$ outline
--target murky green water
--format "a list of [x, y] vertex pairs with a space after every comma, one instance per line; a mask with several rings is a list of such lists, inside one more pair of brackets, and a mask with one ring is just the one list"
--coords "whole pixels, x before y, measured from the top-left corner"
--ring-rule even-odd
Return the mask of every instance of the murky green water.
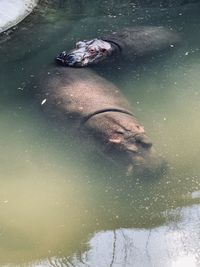
[[[0, 86], [1, 90], [0, 107], [0, 145], [1, 149], [0, 196], [0, 266], [25, 266], [44, 267], [48, 266], [105, 267], [114, 266], [159, 267], [200, 266], [200, 210], [199, 206], [200, 200], [200, 129], [199, 125], [200, 105], [200, 47], [199, 16], [200, 4], [196, 3], [189, 5], [179, 6], [171, 1], [172, 7], [153, 5], [148, 1], [142, 5], [131, 1], [85, 1], [61, 1], [43, 9], [30, 16], [8, 40], [0, 42]], [[85, 147], [81, 142], [58, 131], [48, 122], [34, 101], [27, 84], [30, 79], [37, 74], [41, 66], [50, 64], [57, 53], [73, 46], [75, 41], [97, 36], [130, 25], [162, 25], [171, 27], [179, 33], [182, 39], [181, 45], [170, 53], [149, 60], [126, 64], [120, 62], [116, 65], [96, 69], [102, 75], [116, 84], [130, 100], [137, 116], [154, 142], [157, 149], [169, 164], [168, 173], [156, 180], [147, 180], [123, 177], [117, 173], [111, 163], [96, 152], [93, 147]]]

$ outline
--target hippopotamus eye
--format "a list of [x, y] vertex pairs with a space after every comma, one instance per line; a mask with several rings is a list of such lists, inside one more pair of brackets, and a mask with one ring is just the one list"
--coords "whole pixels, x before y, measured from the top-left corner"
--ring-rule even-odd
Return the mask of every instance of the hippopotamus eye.
[[101, 52], [103, 53], [107, 51], [106, 50], [105, 48], [101, 48], [100, 51]]
[[88, 52], [93, 53], [97, 52], [96, 51], [96, 49], [94, 48], [90, 48], [89, 47]]

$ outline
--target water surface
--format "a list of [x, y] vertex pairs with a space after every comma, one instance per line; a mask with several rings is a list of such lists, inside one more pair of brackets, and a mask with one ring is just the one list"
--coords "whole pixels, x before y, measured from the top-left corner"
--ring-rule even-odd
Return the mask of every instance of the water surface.
[[[11, 36], [4, 36], [0, 44], [0, 86], [1, 90], [0, 109], [0, 145], [1, 149], [0, 196], [0, 266], [28, 266], [41, 267], [52, 266], [101, 267], [116, 266], [157, 267], [200, 266], [199, 206], [200, 192], [200, 140], [199, 114], [200, 86], [199, 16], [200, 6], [199, 2], [180, 6], [171, 1], [171, 6], [145, 1], [141, 4], [130, 1], [115, 3], [111, 1], [83, 1], [61, 1], [48, 5], [25, 20]], [[170, 53], [137, 62], [119, 62], [111, 66], [100, 67], [95, 70], [117, 85], [132, 104], [135, 114], [153, 140], [156, 148], [169, 164], [169, 171], [157, 179], [137, 177], [128, 178], [117, 173], [114, 166], [98, 153], [93, 146], [85, 148], [81, 141], [62, 133], [47, 120], [33, 99], [29, 82], [37, 74], [41, 67], [50, 64], [57, 53], [73, 46], [76, 41], [98, 36], [130, 25], [163, 25], [176, 30], [181, 37], [181, 45], [172, 49]]]

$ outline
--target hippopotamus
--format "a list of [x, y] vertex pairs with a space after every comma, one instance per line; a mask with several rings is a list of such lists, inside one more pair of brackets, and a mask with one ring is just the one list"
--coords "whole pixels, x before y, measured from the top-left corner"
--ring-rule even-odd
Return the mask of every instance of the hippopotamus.
[[[109, 158], [119, 166], [129, 175], [134, 169], [138, 172], [145, 170], [156, 170], [160, 164], [153, 147], [152, 142], [145, 132], [144, 128], [138, 121], [133, 114], [130, 106], [126, 98], [122, 95], [117, 87], [110, 82], [101, 77], [89, 69], [79, 68], [67, 68], [59, 66], [55, 66], [50, 69], [42, 73], [41, 80], [38, 86], [33, 86], [38, 88], [37, 95], [40, 103], [43, 110], [69, 131], [71, 128], [82, 135], [87, 135], [101, 145], [99, 146], [102, 152]], [[73, 127], [69, 126], [70, 121], [73, 123]]]
[[138, 27], [125, 28], [118, 32], [112, 32], [110, 35], [86, 41], [80, 41], [76, 43], [76, 48], [71, 50], [68, 54], [65, 50], [56, 57], [56, 61], [60, 64], [71, 67], [84, 67], [93, 64], [95, 64], [108, 58], [111, 56], [121, 55], [125, 59], [133, 60], [137, 57], [139, 57], [153, 54], [159, 51], [172, 47], [177, 43], [179, 38], [176, 33], [170, 30], [163, 27], [149, 26], [136, 26]]

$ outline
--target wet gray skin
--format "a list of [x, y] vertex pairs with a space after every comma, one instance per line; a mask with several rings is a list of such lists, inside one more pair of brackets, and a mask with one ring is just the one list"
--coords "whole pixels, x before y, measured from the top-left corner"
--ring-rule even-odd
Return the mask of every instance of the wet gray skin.
[[76, 48], [72, 50], [68, 53], [64, 51], [58, 55], [56, 59], [59, 64], [72, 67], [82, 67], [86, 66], [90, 64], [99, 62], [103, 60], [109, 55], [111, 55], [113, 50], [114, 50], [112, 46], [109, 42], [104, 41], [100, 39], [92, 39], [94, 40], [84, 41], [80, 41], [76, 43]]

